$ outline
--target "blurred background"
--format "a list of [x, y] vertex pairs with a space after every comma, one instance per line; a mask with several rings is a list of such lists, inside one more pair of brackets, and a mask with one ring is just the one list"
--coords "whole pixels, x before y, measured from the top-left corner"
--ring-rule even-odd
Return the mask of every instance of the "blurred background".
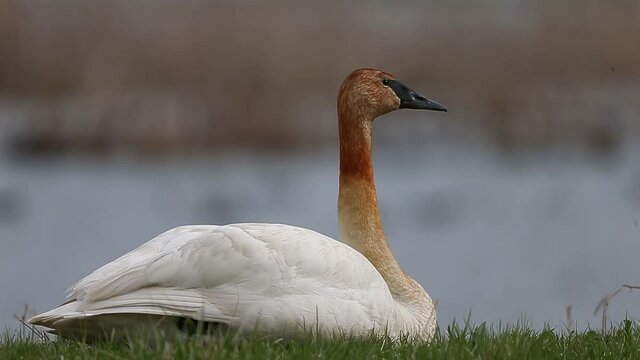
[[[337, 238], [336, 200], [338, 168], [336, 106], [337, 90], [347, 74], [358, 67], [380, 67], [428, 97], [448, 105], [450, 113], [396, 112], [378, 120], [374, 132], [376, 177], [385, 227], [393, 250], [406, 271], [418, 279], [438, 303], [440, 327], [469, 317], [473, 322], [510, 323], [526, 317], [535, 326], [564, 326], [567, 306], [579, 327], [599, 327], [600, 318], [592, 312], [601, 298], [625, 283], [640, 284], [640, 102], [640, 3], [632, 0], [609, 3], [594, 0], [540, 1], [355, 1], [346, 3], [315, 1], [90, 1], [0, 0], [0, 327], [18, 327], [14, 315], [44, 311], [64, 301], [64, 289], [89, 272], [173, 226], [198, 223], [279, 222], [308, 227]], [[640, 316], [640, 294], [621, 294], [610, 304], [610, 320]]]

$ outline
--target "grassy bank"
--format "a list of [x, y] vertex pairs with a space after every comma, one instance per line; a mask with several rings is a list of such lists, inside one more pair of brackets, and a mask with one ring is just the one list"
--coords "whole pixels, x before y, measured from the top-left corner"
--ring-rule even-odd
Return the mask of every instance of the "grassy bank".
[[14, 359], [254, 359], [402, 359], [640, 359], [640, 325], [636, 322], [626, 321], [617, 326], [612, 326], [604, 335], [597, 331], [572, 332], [568, 333], [550, 330], [535, 330], [519, 327], [501, 330], [483, 326], [461, 328], [453, 327], [441, 331], [430, 344], [413, 343], [407, 340], [394, 342], [378, 337], [356, 340], [343, 338], [336, 340], [318, 338], [301, 340], [241, 339], [230, 337], [221, 337], [203, 341], [195, 337], [179, 341], [164, 341], [154, 348], [141, 344], [130, 346], [118, 343], [104, 343], [92, 346], [69, 341], [39, 341], [35, 335], [5, 334], [0, 344], [0, 359]]

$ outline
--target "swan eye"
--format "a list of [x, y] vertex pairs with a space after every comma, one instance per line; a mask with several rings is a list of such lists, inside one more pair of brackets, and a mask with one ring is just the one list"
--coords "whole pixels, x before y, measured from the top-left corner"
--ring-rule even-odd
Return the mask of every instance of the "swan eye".
[[383, 85], [388, 86], [389, 84], [389, 80], [387, 79], [383, 79], [382, 81]]

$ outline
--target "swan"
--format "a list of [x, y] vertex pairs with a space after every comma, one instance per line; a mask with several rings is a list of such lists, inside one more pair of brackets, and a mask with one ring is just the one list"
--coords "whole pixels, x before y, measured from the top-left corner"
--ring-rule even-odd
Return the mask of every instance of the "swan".
[[191, 318], [200, 324], [214, 324], [243, 333], [294, 337], [314, 328], [328, 335], [339, 333], [365, 337], [373, 332], [396, 337], [407, 335], [427, 341], [434, 335], [436, 324], [436, 312], [432, 300], [419, 283], [403, 272], [388, 246], [379, 213], [371, 154], [373, 120], [398, 108], [447, 111], [446, 107], [415, 92], [389, 74], [378, 69], [362, 68], [349, 74], [340, 88], [337, 102], [340, 148], [340, 166], [338, 208], [341, 242], [309, 229], [281, 224], [251, 223], [181, 226], [163, 233], [130, 252], [96, 270], [73, 285], [64, 304], [30, 319], [30, 323], [71, 338], [98, 338], [104, 334], [120, 335], [147, 325], [155, 329], [174, 326]]

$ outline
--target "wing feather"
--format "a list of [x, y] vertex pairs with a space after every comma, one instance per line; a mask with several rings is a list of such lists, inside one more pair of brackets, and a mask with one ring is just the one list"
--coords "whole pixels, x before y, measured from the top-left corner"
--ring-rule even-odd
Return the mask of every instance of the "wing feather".
[[311, 230], [279, 224], [235, 224], [223, 226], [184, 226], [167, 231], [134, 250], [103, 266], [79, 281], [69, 291], [69, 298], [74, 301], [33, 318], [31, 322], [51, 327], [75, 319], [99, 315], [124, 313], [189, 317], [193, 319], [223, 323], [238, 327], [264, 328], [289, 327], [293, 324], [321, 322], [353, 324], [366, 329], [390, 316], [393, 300], [383, 279], [366, 258], [348, 246]]

